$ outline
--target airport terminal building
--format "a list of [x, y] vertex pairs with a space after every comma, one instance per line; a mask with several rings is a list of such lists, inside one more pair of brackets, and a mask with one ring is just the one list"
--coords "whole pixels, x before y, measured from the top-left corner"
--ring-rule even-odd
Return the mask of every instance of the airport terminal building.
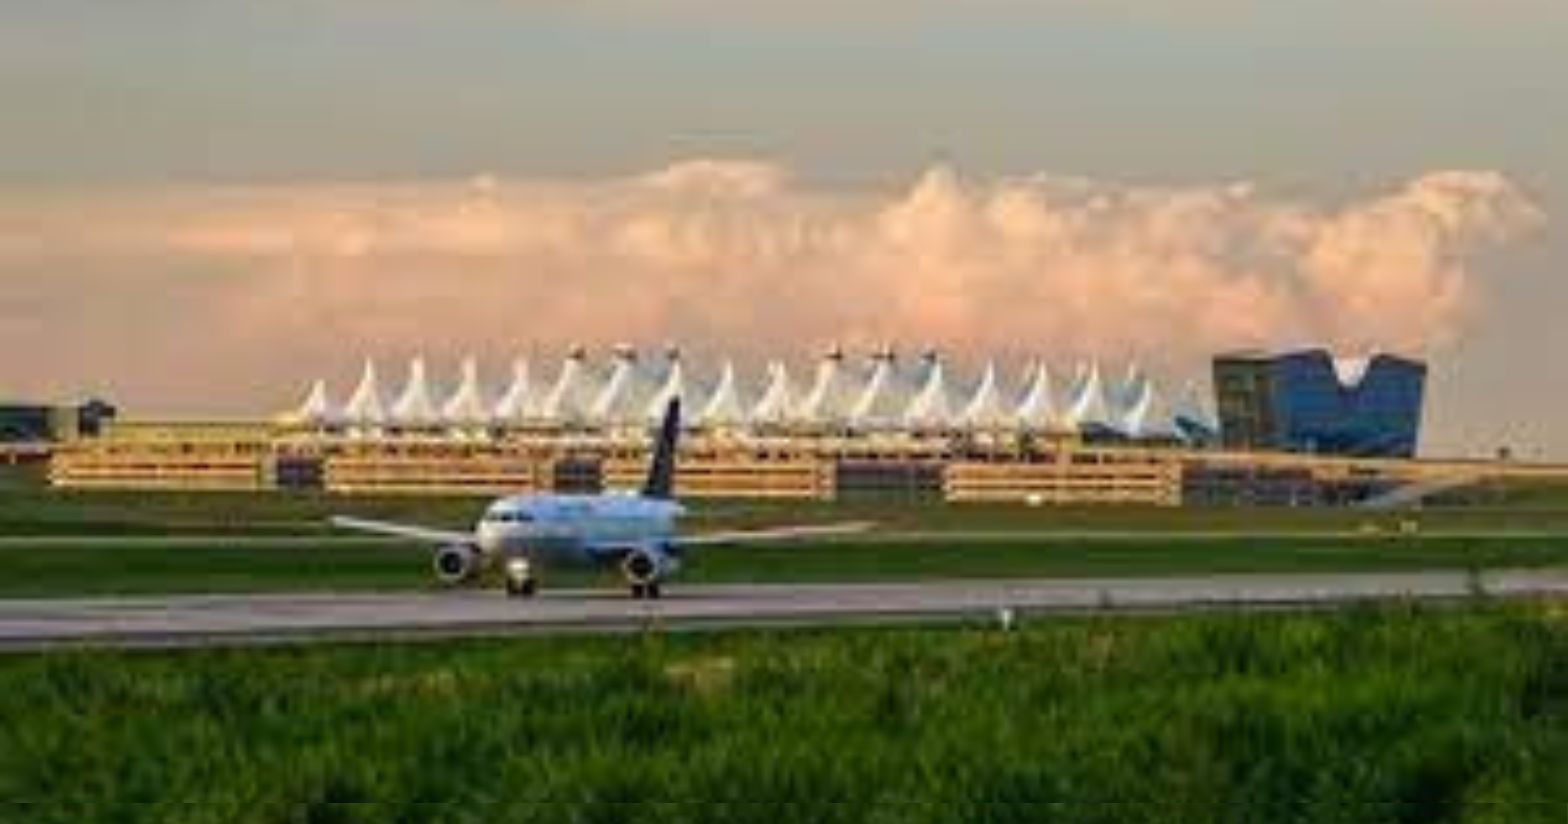
[[475, 359], [466, 359], [444, 385], [417, 357], [386, 383], [378, 364], [367, 361], [351, 391], [336, 396], [323, 381], [312, 382], [296, 409], [255, 421], [114, 421], [101, 437], [77, 439], [54, 454], [50, 478], [56, 486], [323, 490], [346, 493], [492, 493], [632, 489], [643, 474], [653, 424], [670, 398], [682, 398], [686, 430], [677, 479], [678, 493], [691, 497], [992, 501], [1040, 504], [1326, 503], [1367, 499], [1398, 485], [1433, 477], [1501, 471], [1495, 463], [1410, 460], [1418, 435], [1423, 367], [1410, 361], [1374, 357], [1353, 382], [1323, 352], [1215, 358], [1212, 396], [1195, 380], [1162, 381], [1132, 365], [1111, 372], [1092, 362], [1059, 369], [1040, 361], [1007, 370], [990, 361], [962, 375], [935, 351], [904, 358], [889, 349], [853, 356], [837, 349], [821, 354], [799, 380], [778, 360], [749, 375], [725, 359], [699, 370], [674, 349], [649, 354], [622, 347], [598, 357], [573, 349], [541, 377], [525, 359], [512, 363], [505, 381], [486, 384]]
[[315, 381], [300, 406], [277, 419], [290, 426], [374, 439], [421, 433], [480, 436], [509, 431], [636, 434], [658, 420], [671, 397], [682, 399], [688, 429], [744, 437], [789, 434], [986, 436], [1010, 432], [1097, 440], [1201, 444], [1216, 438], [1215, 423], [1196, 381], [1185, 382], [1173, 403], [1161, 383], [1134, 365], [1111, 377], [1097, 363], [1081, 363], [1063, 375], [1044, 362], [1034, 362], [1010, 376], [992, 360], [974, 374], [956, 377], [940, 355], [931, 351], [907, 361], [888, 348], [854, 360], [837, 348], [819, 358], [807, 380], [796, 381], [782, 361], [771, 361], [760, 375], [743, 375], [729, 359], [701, 375], [674, 349], [649, 358], [623, 346], [597, 364], [581, 349], [570, 352], [548, 380], [535, 382], [527, 360], [514, 361], [505, 385], [485, 387], [476, 360], [467, 358], [445, 392], [436, 387], [422, 358], [414, 358], [391, 392], [385, 391], [375, 363], [367, 361], [357, 384], [339, 406], [323, 381]]
[[1410, 458], [1417, 454], [1426, 370], [1424, 363], [1386, 354], [1364, 358], [1336, 359], [1321, 349], [1276, 354], [1250, 352], [1222, 355], [1214, 359], [1214, 382], [1222, 444], [1231, 449]]

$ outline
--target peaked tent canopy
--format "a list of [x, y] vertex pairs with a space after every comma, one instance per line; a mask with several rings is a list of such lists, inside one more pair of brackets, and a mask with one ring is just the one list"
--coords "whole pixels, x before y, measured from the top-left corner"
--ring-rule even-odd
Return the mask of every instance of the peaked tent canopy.
[[1122, 378], [1105, 386], [1105, 395], [1109, 411], [1113, 420], [1119, 421], [1125, 418], [1141, 400], [1149, 379], [1135, 361], [1129, 365]]
[[1217, 420], [1204, 401], [1204, 396], [1196, 380], [1189, 380], [1185, 385], [1174, 406], [1172, 416], [1175, 427], [1184, 439], [1193, 443], [1206, 443], [1212, 441], [1220, 433]]
[[612, 372], [589, 406], [588, 417], [597, 422], [611, 424], [623, 424], [637, 422], [648, 391], [641, 376], [636, 351], [629, 346], [617, 346]]
[[718, 381], [712, 393], [697, 416], [697, 422], [705, 426], [724, 428], [742, 426], [747, 422], [746, 408], [741, 399], [734, 364], [728, 360], [723, 363]]
[[944, 364], [938, 354], [932, 350], [924, 356], [928, 366], [924, 380], [904, 411], [903, 420], [905, 425], [918, 430], [940, 430], [949, 428], [955, 421], [954, 403], [946, 383]]
[[662, 420], [666, 409], [672, 399], [681, 398], [683, 407], [697, 407], [696, 399], [688, 386], [682, 357], [678, 349], [671, 347], [667, 353], [668, 366], [664, 380], [644, 407], [643, 415], [644, 421], [656, 424]]
[[991, 430], [1006, 428], [1014, 423], [1011, 411], [1003, 398], [994, 362], [988, 362], [970, 399], [959, 415], [959, 421], [962, 425], [976, 429]]
[[898, 374], [896, 358], [891, 348], [884, 348], [872, 358], [870, 373], [866, 383], [854, 397], [848, 411], [848, 422], [857, 427], [878, 428], [897, 425], [908, 408], [912, 393], [906, 383]]
[[442, 408], [442, 415], [448, 422], [458, 424], [484, 424], [490, 421], [490, 404], [485, 401], [478, 374], [477, 361], [471, 356], [464, 359], [461, 366], [461, 377], [458, 387]]
[[853, 380], [844, 365], [844, 355], [841, 349], [835, 347], [825, 354], [819, 362], [814, 381], [798, 409], [799, 419], [802, 423], [817, 425], [844, 423], [847, 418], [857, 393]]
[[538, 415], [549, 422], [561, 424], [582, 423], [585, 419], [593, 389], [586, 364], [586, 352], [579, 347], [573, 349], [563, 362], [552, 386], [540, 401], [536, 410]]
[[314, 381], [306, 397], [299, 406], [292, 411], [280, 416], [283, 421], [293, 423], [320, 425], [334, 422], [337, 416], [328, 394], [325, 381], [320, 379]]
[[527, 419], [533, 413], [528, 360], [522, 357], [513, 360], [511, 382], [493, 408], [493, 415], [496, 420], [502, 422], [516, 422]]
[[392, 405], [390, 411], [392, 420], [398, 424], [421, 425], [435, 423], [440, 417], [429, 387], [424, 359], [417, 356], [410, 360], [407, 380], [402, 391]]
[[1065, 428], [1056, 404], [1051, 373], [1046, 363], [1042, 361], [1034, 364], [1027, 373], [1023, 395], [1014, 413], [1019, 427], [1031, 432], [1059, 432]]
[[794, 395], [786, 367], [783, 362], [775, 360], [768, 364], [766, 384], [750, 415], [750, 422], [754, 424], [767, 425], [780, 425], [793, 421], [795, 416]]
[[359, 383], [345, 405], [343, 415], [347, 422], [359, 425], [380, 425], [386, 420], [385, 405], [381, 396], [374, 363], [368, 358], [365, 362]]
[[1122, 431], [1128, 438], [1172, 440], [1180, 437], [1174, 416], [1155, 383], [1145, 377], [1140, 384], [1140, 393], [1123, 416]]
[[1119, 432], [1117, 422], [1107, 402], [1098, 364], [1090, 363], [1077, 384], [1076, 394], [1072, 397], [1066, 419], [1071, 431], [1087, 435]]

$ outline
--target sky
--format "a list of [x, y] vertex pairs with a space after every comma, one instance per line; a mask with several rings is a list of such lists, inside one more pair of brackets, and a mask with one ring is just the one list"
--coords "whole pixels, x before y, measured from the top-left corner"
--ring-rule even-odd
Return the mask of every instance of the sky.
[[0, 6], [0, 389], [0, 395], [64, 400], [104, 393], [134, 414], [255, 414], [290, 406], [316, 376], [344, 392], [367, 354], [391, 362], [421, 351], [442, 365], [474, 351], [500, 378], [512, 353], [531, 354], [543, 369], [569, 345], [680, 341], [696, 352], [807, 358], [826, 344], [940, 346], [974, 369], [982, 357], [1135, 360], [1173, 378], [1206, 372], [1208, 353], [1234, 347], [1326, 344], [1350, 355], [1385, 348], [1430, 359], [1427, 452], [1485, 454], [1506, 443], [1523, 456], [1568, 459], [1568, 379], [1552, 355], [1568, 350], [1568, 239], [1561, 216], [1568, 191], [1567, 3], [1527, 0], [1258, 0], [875, 0], [771, 4], [701, 0], [19, 0]]

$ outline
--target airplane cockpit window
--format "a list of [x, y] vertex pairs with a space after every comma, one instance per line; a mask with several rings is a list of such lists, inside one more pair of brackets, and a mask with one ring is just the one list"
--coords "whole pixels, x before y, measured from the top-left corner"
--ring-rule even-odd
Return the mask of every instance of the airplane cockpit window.
[[500, 510], [485, 513], [483, 520], [489, 523], [527, 523], [535, 520], [529, 513]]

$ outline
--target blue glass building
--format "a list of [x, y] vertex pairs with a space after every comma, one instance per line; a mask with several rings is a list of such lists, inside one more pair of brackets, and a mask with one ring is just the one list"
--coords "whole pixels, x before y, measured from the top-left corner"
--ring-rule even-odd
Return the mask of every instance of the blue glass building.
[[1419, 440], [1426, 364], [1385, 353], [1362, 359], [1335, 359], [1322, 349], [1277, 354], [1245, 353], [1222, 355], [1214, 359], [1214, 383], [1222, 444], [1231, 449], [1260, 449], [1361, 456], [1413, 457]]

